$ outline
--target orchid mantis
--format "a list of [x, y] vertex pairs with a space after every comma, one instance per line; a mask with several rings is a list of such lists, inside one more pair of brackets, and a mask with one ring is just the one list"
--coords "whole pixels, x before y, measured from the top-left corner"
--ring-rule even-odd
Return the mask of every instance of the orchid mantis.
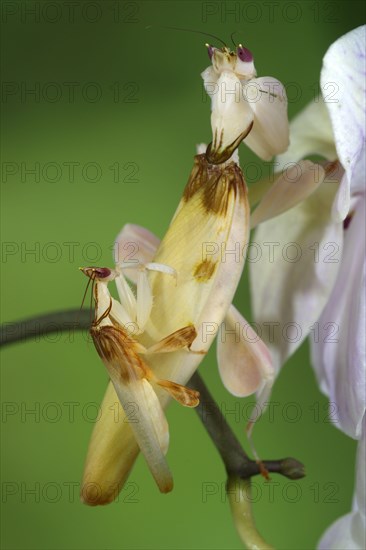
[[[189, 348], [196, 336], [196, 330], [192, 324], [174, 332], [148, 348], [139, 343], [131, 333], [131, 326], [135, 335], [142, 334], [152, 309], [152, 296], [147, 277], [147, 269], [161, 271], [174, 276], [176, 274], [166, 266], [151, 263], [140, 267], [137, 288], [137, 298], [131, 291], [121, 269], [96, 268], [88, 267], [82, 269], [83, 273], [93, 281], [93, 292], [95, 304], [95, 316], [90, 331], [94, 343], [99, 355], [106, 367], [121, 404], [126, 412], [132, 403], [136, 405], [137, 414], [136, 421], [131, 424], [136, 440], [161, 491], [166, 493], [172, 489], [173, 480], [165, 458], [169, 440], [169, 429], [163, 410], [154, 389], [156, 385], [162, 387], [175, 399], [184, 406], [195, 407], [198, 403], [198, 392], [171, 381], [158, 379], [141, 355], [171, 352], [185, 348]], [[121, 302], [112, 298], [108, 289], [108, 282], [115, 281]]]
[[207, 150], [207, 157], [210, 162], [216, 164], [226, 161], [242, 141], [260, 157], [264, 160], [270, 160], [274, 155], [286, 151], [289, 143], [289, 134], [287, 114], [287, 98], [285, 89], [279, 80], [272, 77], [257, 77], [252, 52], [240, 44], [235, 51], [231, 51], [228, 47], [218, 48], [206, 44], [212, 65], [207, 68], [202, 74], [206, 91], [211, 98], [212, 104], [211, 122], [213, 139]]

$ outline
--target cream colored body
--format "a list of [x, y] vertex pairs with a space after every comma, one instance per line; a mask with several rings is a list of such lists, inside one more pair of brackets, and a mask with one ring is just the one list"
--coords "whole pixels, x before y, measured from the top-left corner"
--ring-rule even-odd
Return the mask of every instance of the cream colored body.
[[[217, 331], [231, 303], [244, 266], [244, 252], [249, 236], [249, 210], [246, 188], [239, 167], [232, 162], [225, 166], [210, 166], [203, 156], [198, 156], [184, 195], [167, 233], [161, 243], [154, 260], [175, 269], [177, 273], [177, 283], [170, 278], [152, 274], [151, 283], [154, 301], [150, 319], [146, 326], [142, 342], [146, 346], [185, 326], [193, 324], [197, 332], [197, 337], [192, 346], [193, 353], [183, 350], [146, 357], [149, 366], [157, 377], [171, 380], [184, 385], [192, 376], [214, 339]], [[139, 451], [138, 447], [121, 406], [116, 420], [115, 410], [119, 399], [110, 383], [102, 405], [101, 416], [94, 429], [86, 462], [83, 484], [94, 483], [98, 484], [100, 498], [91, 502], [85, 497], [86, 491], [81, 492], [87, 504], [104, 504], [113, 500], [127, 478]], [[156, 390], [162, 405], [166, 406], [170, 398], [164, 391]], [[206, 243], [214, 243], [212, 254], [205, 258]], [[212, 263], [204, 264], [205, 259]]]

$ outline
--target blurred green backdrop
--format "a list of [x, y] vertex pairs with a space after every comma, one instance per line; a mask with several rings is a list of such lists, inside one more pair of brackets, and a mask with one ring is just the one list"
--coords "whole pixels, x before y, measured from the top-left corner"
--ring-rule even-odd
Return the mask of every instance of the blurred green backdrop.
[[[299, 111], [316, 93], [322, 56], [336, 38], [364, 22], [363, 2], [271, 2], [115, 1], [28, 1], [2, 2], [3, 46], [2, 131], [7, 141], [2, 140], [2, 320], [8, 322], [44, 312], [79, 306], [86, 283], [77, 266], [89, 264], [111, 265], [111, 247], [115, 236], [125, 222], [140, 223], [162, 237], [175, 210], [192, 165], [196, 142], [210, 141], [209, 104], [203, 93], [200, 72], [209, 64], [203, 36], [159, 28], [172, 25], [213, 33], [228, 41], [231, 33], [254, 52], [258, 75], [273, 75], [288, 85], [290, 117]], [[103, 508], [89, 508], [79, 503], [78, 488], [92, 425], [108, 379], [93, 346], [81, 335], [58, 334], [29, 343], [11, 346], [2, 352], [2, 548], [18, 550], [209, 548], [217, 549], [242, 548], [233, 526], [224, 490], [225, 471], [215, 450], [194, 412], [171, 405], [168, 416], [172, 432], [168, 458], [176, 479], [173, 494], [160, 495], [140, 457], [118, 502]], [[285, 366], [273, 392], [274, 412], [261, 418], [255, 433], [256, 446], [264, 458], [295, 456], [306, 464], [307, 478], [295, 483], [274, 475], [271, 486], [256, 478], [255, 516], [262, 534], [279, 549], [312, 549], [326, 526], [351, 507], [355, 445], [328, 422], [327, 402], [317, 389], [306, 345]], [[236, 401], [221, 387], [213, 351], [199, 370], [229, 419], [242, 442], [249, 401]], [[250, 319], [246, 275], [234, 301]], [[241, 163], [256, 162], [264, 176], [268, 168], [241, 146]], [[249, 181], [258, 177], [256, 170], [246, 173]]]

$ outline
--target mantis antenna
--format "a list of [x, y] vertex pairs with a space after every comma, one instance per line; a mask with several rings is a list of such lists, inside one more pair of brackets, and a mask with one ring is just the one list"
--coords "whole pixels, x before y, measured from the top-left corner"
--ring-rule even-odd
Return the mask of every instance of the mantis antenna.
[[[176, 27], [166, 26], [159, 26], [159, 28], [171, 30], [176, 30], [185, 32], [189, 32], [211, 37], [220, 42], [225, 46], [223, 47], [227, 47], [226, 43], [223, 40], [216, 36], [212, 34], [197, 30], [193, 29], [189, 29]], [[153, 24], [149, 26], [145, 27], [145, 29], [148, 29], [153, 28]]]

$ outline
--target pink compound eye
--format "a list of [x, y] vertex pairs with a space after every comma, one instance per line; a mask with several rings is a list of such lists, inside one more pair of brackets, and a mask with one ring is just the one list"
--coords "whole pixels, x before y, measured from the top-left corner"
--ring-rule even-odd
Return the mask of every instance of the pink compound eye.
[[95, 267], [94, 272], [97, 278], [102, 279], [109, 277], [111, 274], [111, 270], [108, 268], [96, 268]]
[[207, 46], [208, 55], [210, 59], [211, 61], [214, 51], [215, 48], [213, 46], [209, 45], [207, 45]]
[[240, 44], [237, 49], [237, 55], [241, 61], [245, 62], [249, 62], [253, 61], [253, 56], [249, 49], [248, 49], [244, 47]]

